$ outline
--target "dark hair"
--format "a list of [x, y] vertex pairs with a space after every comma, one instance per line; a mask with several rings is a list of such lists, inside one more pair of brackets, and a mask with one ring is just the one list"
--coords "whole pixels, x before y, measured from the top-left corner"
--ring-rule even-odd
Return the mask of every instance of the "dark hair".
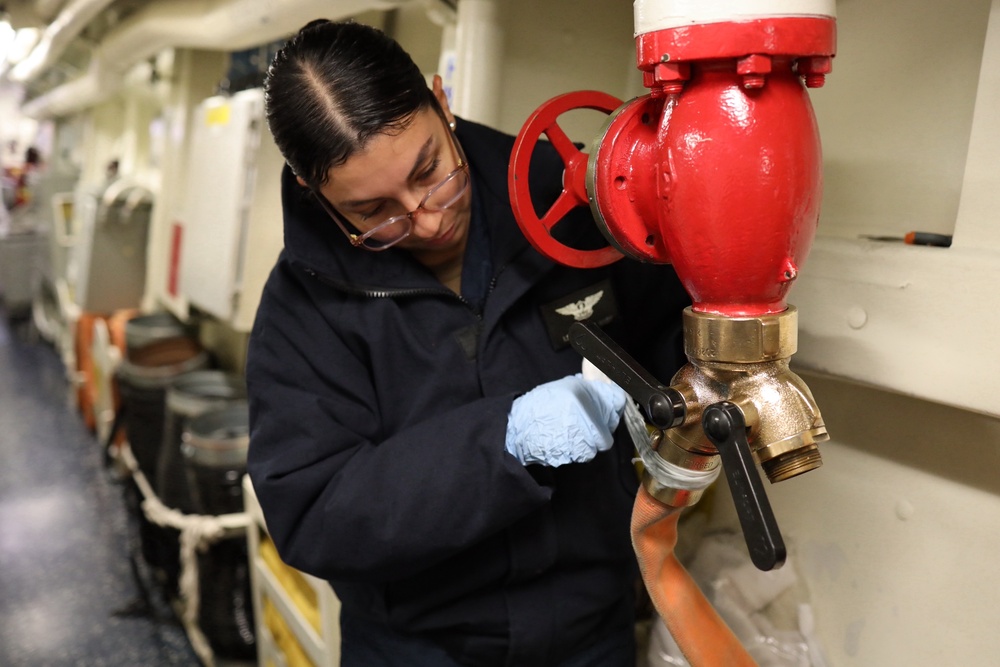
[[407, 52], [394, 40], [375, 28], [352, 22], [337, 23], [322, 19], [308, 23], [280, 49], [270, 65], [264, 85], [267, 122], [277, 146], [294, 173], [312, 186], [325, 185], [330, 168], [345, 162], [373, 136], [406, 127], [415, 112], [431, 105], [434, 100], [425, 78]]

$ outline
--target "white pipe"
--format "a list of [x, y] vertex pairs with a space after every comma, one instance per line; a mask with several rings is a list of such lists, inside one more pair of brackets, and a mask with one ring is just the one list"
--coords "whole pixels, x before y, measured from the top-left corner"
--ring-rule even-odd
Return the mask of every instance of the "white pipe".
[[645, 34], [650, 32], [696, 24], [716, 23], [726, 21], [743, 21], [766, 17], [785, 16], [815, 16], [836, 17], [835, 0], [717, 0], [711, 3], [700, 0], [636, 0], [633, 4], [635, 35]]
[[119, 82], [103, 82], [104, 77], [92, 66], [90, 72], [84, 76], [56, 88], [44, 95], [24, 103], [21, 108], [21, 113], [27, 117], [40, 119], [67, 115], [73, 111], [93, 106], [118, 91]]
[[22, 114], [37, 118], [60, 116], [96, 104], [116, 92], [129, 68], [167, 48], [190, 48], [220, 51], [237, 51], [272, 41], [292, 34], [312, 19], [323, 17], [335, 20], [355, 15], [364, 11], [390, 9], [413, 0], [287, 0], [265, 3], [258, 0], [171, 0], [151, 3], [127, 20], [94, 50], [87, 74], [26, 103], [22, 108]]
[[263, 3], [258, 0], [172, 0], [154, 3], [112, 34], [99, 46], [99, 56], [105, 66], [119, 72], [124, 72], [132, 65], [168, 47], [193, 48], [222, 51], [236, 51], [262, 44], [292, 34], [309, 21], [320, 17], [334, 19], [350, 16], [369, 10], [382, 10], [405, 4], [406, 0], [288, 0], [282, 2]]
[[112, 0], [77, 0], [60, 12], [56, 19], [45, 28], [39, 41], [29, 55], [20, 62], [10, 71], [9, 78], [16, 82], [25, 83], [32, 80], [57, 61], [68, 46], [80, 33], [92, 19], [114, 1]]
[[456, 50], [454, 96], [454, 112], [461, 117], [490, 126], [497, 126], [499, 119], [500, 97], [503, 57], [503, 32], [498, 15], [498, 2], [494, 0], [460, 0], [458, 4], [456, 34]]
[[37, 16], [44, 21], [51, 21], [65, 5], [65, 0], [35, 0], [34, 7], [34, 11]]

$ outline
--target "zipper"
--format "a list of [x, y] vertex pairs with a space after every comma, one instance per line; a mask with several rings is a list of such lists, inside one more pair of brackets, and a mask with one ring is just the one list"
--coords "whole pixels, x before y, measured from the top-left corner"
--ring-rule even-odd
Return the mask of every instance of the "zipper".
[[443, 288], [400, 288], [396, 289], [370, 288], [361, 287], [333, 279], [309, 268], [304, 268], [305, 273], [326, 285], [349, 294], [371, 298], [403, 298], [421, 296], [442, 296], [456, 299], [467, 306], [470, 310], [474, 310], [471, 303], [461, 296], [450, 290]]
[[[476, 309], [468, 300], [452, 291], [444, 288], [400, 288], [396, 289], [370, 288], [361, 287], [331, 278], [310, 268], [303, 267], [303, 272], [324, 284], [349, 294], [370, 298], [404, 298], [422, 296], [441, 296], [456, 299], [472, 311], [478, 320], [482, 321], [483, 317], [482, 311]], [[509, 265], [509, 263], [501, 266], [492, 277], [487, 289], [486, 300], [494, 289], [500, 275]]]

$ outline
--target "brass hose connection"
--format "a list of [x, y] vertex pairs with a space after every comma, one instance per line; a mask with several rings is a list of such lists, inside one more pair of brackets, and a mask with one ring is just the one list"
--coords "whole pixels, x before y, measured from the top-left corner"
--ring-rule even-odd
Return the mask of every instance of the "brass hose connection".
[[780, 313], [755, 317], [732, 317], [699, 313], [688, 307], [684, 313], [684, 341], [689, 362], [676, 373], [670, 386], [664, 386], [595, 325], [584, 322], [575, 322], [569, 329], [570, 344], [633, 399], [625, 402], [623, 418], [640, 458], [644, 493], [662, 505], [676, 509], [694, 504], [723, 471], [732, 493], [751, 559], [760, 570], [771, 570], [785, 562], [786, 549], [756, 466], [761, 465], [772, 484], [821, 466], [822, 461], [817, 444], [829, 438], [819, 410], [806, 384], [789, 369], [789, 359], [797, 348], [797, 312], [791, 307]]
[[818, 443], [828, 440], [829, 436], [818, 407], [808, 387], [800, 377], [789, 369], [789, 359], [797, 349], [797, 310], [790, 306], [781, 313], [752, 317], [733, 317], [695, 312], [690, 306], [684, 313], [684, 332], [685, 350], [690, 362], [680, 369], [672, 380], [671, 387], [684, 394], [687, 411], [683, 424], [664, 431], [657, 454], [681, 465], [702, 461], [704, 457], [716, 458], [717, 450], [705, 435], [701, 421], [704, 408], [721, 401], [733, 402], [743, 413], [748, 430], [747, 436], [754, 456], [773, 484], [819, 467], [822, 463]]

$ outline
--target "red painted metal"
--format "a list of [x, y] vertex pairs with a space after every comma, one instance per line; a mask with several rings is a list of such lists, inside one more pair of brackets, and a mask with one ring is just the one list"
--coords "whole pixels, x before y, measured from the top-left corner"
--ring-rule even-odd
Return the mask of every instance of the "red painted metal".
[[660, 216], [660, 207], [669, 206], [667, 195], [671, 192], [669, 170], [660, 169], [657, 136], [661, 120], [664, 100], [645, 96], [628, 102], [614, 114], [595, 153], [590, 158], [594, 182], [588, 184], [595, 202], [595, 218], [607, 238], [613, 238], [618, 249], [634, 260], [670, 263], [670, 252], [660, 228], [655, 222]]
[[696, 310], [736, 316], [753, 316], [785, 310], [785, 297], [809, 251], [818, 222], [822, 185], [819, 133], [807, 93], [788, 62], [776, 61], [764, 87], [748, 91], [728, 63], [707, 63], [697, 68], [685, 92], [674, 100], [668, 122], [659, 136], [658, 154], [666, 156], [672, 185], [668, 206], [660, 208], [660, 224], [677, 271], [693, 299]]
[[[551, 236], [551, 230], [574, 207], [590, 205], [585, 181], [588, 156], [577, 148], [558, 124], [558, 118], [567, 111], [582, 108], [610, 113], [622, 103], [618, 98], [599, 91], [577, 91], [552, 98], [537, 109], [524, 124], [515, 141], [508, 173], [509, 192], [516, 220], [523, 233], [536, 250], [554, 261], [578, 268], [594, 268], [610, 264], [622, 258], [622, 254], [612, 246], [591, 250], [581, 250], [564, 245]], [[529, 170], [532, 153], [542, 134], [546, 135], [564, 162], [563, 190], [547, 212], [538, 217], [529, 188]]]
[[[697, 310], [731, 316], [757, 316], [786, 309], [786, 295], [809, 251], [817, 227], [822, 189], [821, 152], [818, 131], [806, 88], [818, 86], [829, 69], [835, 41], [834, 19], [778, 18], [768, 20], [688, 26], [638, 36], [637, 59], [652, 92], [617, 109], [589, 162], [591, 178], [586, 184], [598, 224], [616, 249], [638, 260], [673, 263]], [[564, 213], [558, 203], [540, 220], [515, 176], [526, 177], [527, 157], [515, 150], [510, 170], [512, 200], [521, 228], [539, 251], [560, 262], [587, 267], [572, 250], [555, 243], [547, 233]], [[543, 130], [553, 138], [554, 116], [567, 111], [577, 98], [562, 96], [544, 105], [527, 123], [520, 134], [537, 137]], [[586, 195], [580, 193], [581, 153], [560, 148], [567, 166], [566, 183], [575, 205], [584, 203]]]
[[791, 57], [820, 56], [834, 56], [836, 40], [836, 24], [834, 18], [816, 17], [777, 17], [765, 19], [690, 25], [642, 34], [636, 37], [637, 67], [644, 72], [651, 71], [657, 64], [740, 58], [755, 54]]

